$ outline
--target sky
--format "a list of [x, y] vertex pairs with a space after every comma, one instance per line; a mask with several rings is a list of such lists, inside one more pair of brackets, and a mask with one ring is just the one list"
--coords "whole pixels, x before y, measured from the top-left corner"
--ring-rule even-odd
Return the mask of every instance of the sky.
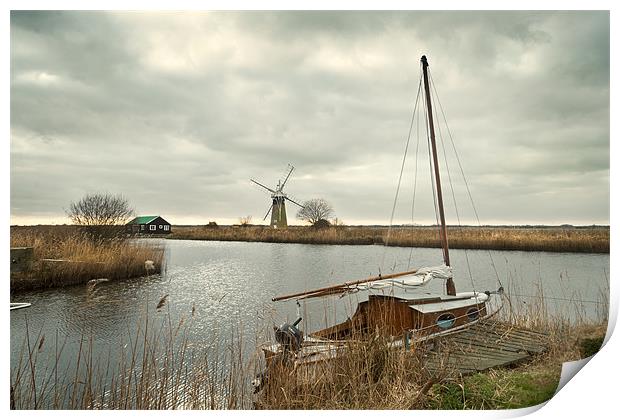
[[[434, 100], [444, 195], [448, 224], [609, 224], [610, 210], [610, 28], [608, 11], [544, 12], [417, 11], [399, 12], [46, 12], [12, 11], [10, 21], [10, 208], [11, 224], [68, 223], [64, 209], [87, 193], [106, 192], [125, 195], [139, 215], [161, 215], [172, 224], [238, 223], [240, 217], [252, 216], [253, 223], [262, 223], [271, 201], [268, 193], [248, 181], [251, 177], [273, 188], [285, 176], [288, 163], [296, 167], [284, 190], [297, 202], [320, 197], [331, 203], [338, 218], [346, 224], [389, 224], [406, 146], [407, 152], [393, 223], [433, 223], [435, 219], [423, 111], [418, 107], [411, 125], [420, 79], [420, 56], [427, 55], [436, 96]], [[297, 206], [288, 203], [289, 222], [293, 222]]]

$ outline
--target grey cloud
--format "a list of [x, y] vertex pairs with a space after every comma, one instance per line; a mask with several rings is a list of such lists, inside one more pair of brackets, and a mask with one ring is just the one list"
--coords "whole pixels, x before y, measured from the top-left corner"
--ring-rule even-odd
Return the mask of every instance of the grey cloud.
[[[255, 177], [274, 184], [288, 161], [297, 167], [289, 190], [299, 199], [322, 196], [334, 203], [338, 216], [347, 221], [387, 222], [418, 82], [420, 54], [428, 54], [433, 78], [477, 201], [487, 219], [511, 223], [540, 222], [609, 223], [609, 14], [605, 12], [254, 12], [176, 13], [87, 12], [11, 12], [11, 209], [13, 217], [62, 215], [62, 208], [87, 191], [102, 190], [125, 193], [140, 211], [192, 218], [197, 224], [216, 218], [231, 219], [251, 213], [260, 219], [269, 197], [251, 188], [246, 178]], [[455, 187], [462, 188], [456, 161], [449, 162]], [[450, 151], [447, 132], [442, 126], [445, 145]], [[427, 170], [427, 161], [420, 159], [420, 171]], [[430, 210], [419, 215], [431, 222]], [[533, 208], [531, 200], [546, 203]]]

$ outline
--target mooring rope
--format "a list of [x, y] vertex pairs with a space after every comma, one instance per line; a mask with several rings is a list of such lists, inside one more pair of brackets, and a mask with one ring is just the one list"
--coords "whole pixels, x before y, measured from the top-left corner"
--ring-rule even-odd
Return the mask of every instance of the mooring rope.
[[567, 301], [577, 303], [588, 303], [601, 304], [605, 304], [605, 302], [598, 300], [597, 301], [591, 300], [586, 300], [570, 298], [566, 298], [546, 296], [532, 295], [514, 294], [506, 291], [506, 296], [510, 298], [511, 297], [519, 297], [532, 298], [546, 300], [554, 300]]

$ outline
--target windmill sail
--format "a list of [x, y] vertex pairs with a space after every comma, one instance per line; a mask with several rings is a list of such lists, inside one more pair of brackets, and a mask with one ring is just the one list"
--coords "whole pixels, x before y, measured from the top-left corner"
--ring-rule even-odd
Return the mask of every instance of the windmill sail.
[[289, 164], [287, 172], [283, 182], [279, 180], [275, 189], [270, 188], [263, 184], [251, 178], [250, 181], [268, 191], [271, 195], [272, 202], [263, 220], [265, 220], [271, 212], [271, 217], [270, 226], [274, 228], [283, 228], [288, 227], [285, 203], [287, 200], [301, 207], [304, 207], [296, 201], [289, 198], [283, 190], [290, 178], [295, 167]]

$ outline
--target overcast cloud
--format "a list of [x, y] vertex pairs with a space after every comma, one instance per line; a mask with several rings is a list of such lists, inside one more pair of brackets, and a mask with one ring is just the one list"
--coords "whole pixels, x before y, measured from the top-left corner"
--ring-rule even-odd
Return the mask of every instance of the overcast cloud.
[[[11, 12], [11, 223], [65, 223], [64, 208], [87, 192], [106, 191], [125, 194], [140, 214], [160, 214], [174, 224], [233, 223], [241, 216], [253, 215], [254, 222], [261, 221], [270, 203], [269, 195], [249, 183], [250, 176], [274, 187], [289, 162], [297, 167], [286, 189], [297, 201], [321, 196], [333, 204], [338, 217], [346, 223], [388, 223], [419, 80], [421, 54], [428, 56], [433, 78], [482, 223], [609, 224], [609, 14], [605, 12], [223, 12], [208, 13], [100, 12]], [[456, 222], [449, 181], [453, 184], [462, 223], [474, 222], [457, 161], [448, 153], [449, 176], [443, 177], [450, 224]], [[433, 222], [425, 142], [419, 146], [415, 223]], [[400, 223], [410, 221], [416, 139], [411, 141], [397, 218]], [[441, 127], [447, 153], [452, 149], [446, 129]], [[289, 207], [289, 220], [296, 209]]]

